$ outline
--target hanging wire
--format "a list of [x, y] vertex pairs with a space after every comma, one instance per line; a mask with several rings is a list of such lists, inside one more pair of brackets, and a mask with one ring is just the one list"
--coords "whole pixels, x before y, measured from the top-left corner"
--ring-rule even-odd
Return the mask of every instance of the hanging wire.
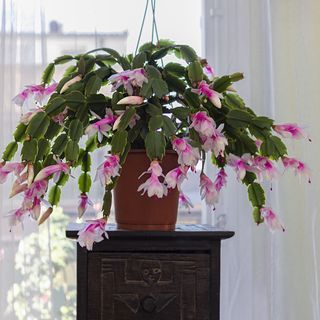
[[135, 51], [135, 55], [137, 54], [138, 48], [140, 43], [141, 37], [145, 22], [146, 14], [148, 9], [149, 1], [150, 0], [147, 0], [146, 3], [145, 9], [142, 21], [140, 30], [138, 38], [136, 47]]
[[157, 27], [156, 18], [156, 10], [155, 12], [156, 6], [156, 0], [151, 0], [151, 4], [153, 17], [152, 28], [152, 38], [151, 42], [153, 43], [154, 37], [154, 32], [156, 35], [157, 43], [159, 40], [158, 31]]
[[[152, 28], [152, 38], [151, 42], [153, 43], [154, 37], [154, 33], [155, 33], [157, 41], [158, 44], [159, 42], [159, 38], [157, 26], [156, 19], [156, 10], [155, 12], [156, 4], [156, 0], [151, 0], [151, 4], [153, 17]], [[161, 59], [161, 63], [162, 67], [164, 66], [163, 59]]]
[[[159, 40], [159, 38], [156, 20], [156, 0], [151, 0], [152, 18], [152, 28], [151, 43], [155, 42], [154, 41], [155, 36], [158, 43]], [[135, 55], [136, 55], [138, 50], [141, 38], [145, 23], [146, 16], [148, 9], [149, 4], [149, 0], [146, 0], [146, 3], [143, 17], [141, 25], [137, 42], [135, 51]]]

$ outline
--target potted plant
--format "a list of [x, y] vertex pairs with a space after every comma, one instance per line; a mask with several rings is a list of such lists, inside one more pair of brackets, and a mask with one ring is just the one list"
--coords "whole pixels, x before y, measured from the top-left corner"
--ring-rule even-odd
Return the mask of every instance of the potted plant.
[[[2, 156], [3, 161], [0, 166], [0, 181], [4, 182], [11, 171], [16, 176], [10, 197], [22, 192], [24, 196], [21, 207], [11, 213], [11, 225], [15, 225], [29, 215], [41, 224], [52, 214], [52, 206], [58, 205], [62, 187], [68, 179], [73, 168], [81, 166], [82, 172], [79, 178], [80, 201], [78, 209], [80, 218], [91, 203], [88, 196], [92, 182], [91, 175], [97, 170], [96, 177], [105, 189], [102, 218], [88, 223], [79, 234], [79, 244], [91, 249], [93, 242], [101, 241], [105, 232], [105, 224], [110, 213], [112, 193], [114, 189], [116, 221], [124, 228], [171, 230], [176, 222], [178, 197], [185, 207], [191, 206], [188, 197], [182, 193], [181, 185], [189, 170], [196, 172], [196, 164], [202, 163], [199, 176], [200, 192], [207, 205], [214, 207], [227, 180], [226, 166], [233, 167], [237, 174], [237, 179], [246, 185], [253, 208], [253, 220], [258, 224], [264, 221], [272, 230], [283, 228], [275, 213], [265, 205], [265, 195], [260, 183], [264, 179], [274, 179], [278, 173], [275, 161], [281, 161], [286, 169], [291, 167], [297, 174], [309, 177], [309, 168], [299, 160], [287, 156], [287, 150], [282, 138], [305, 139], [307, 134], [294, 123], [275, 125], [273, 119], [257, 115], [248, 107], [231, 84], [244, 78], [241, 72], [218, 77], [205, 59], [200, 59], [193, 49], [186, 45], [177, 45], [167, 40], [160, 40], [157, 44], [147, 43], [141, 46], [137, 54], [124, 56], [109, 48], [98, 49], [76, 56], [66, 55], [56, 58], [44, 71], [41, 84], [28, 86], [13, 99], [15, 103], [28, 111], [24, 112], [14, 133], [14, 141], [9, 143]], [[90, 156], [97, 148], [105, 148], [107, 154], [98, 168], [91, 168]], [[208, 177], [204, 172], [204, 165], [207, 160], [213, 162], [217, 169], [217, 177]], [[52, 82], [56, 66], [67, 63], [64, 75], [59, 82]], [[19, 162], [11, 162], [20, 144], [21, 149]], [[41, 214], [41, 202], [49, 207]], [[108, 95], [103, 93], [107, 87], [112, 87]], [[170, 58], [175, 55], [177, 63]]]

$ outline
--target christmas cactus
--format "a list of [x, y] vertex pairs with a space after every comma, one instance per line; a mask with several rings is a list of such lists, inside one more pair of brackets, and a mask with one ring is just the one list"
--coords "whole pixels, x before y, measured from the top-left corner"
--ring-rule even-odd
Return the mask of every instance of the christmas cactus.
[[[92, 248], [93, 242], [101, 241], [105, 232], [105, 224], [111, 208], [112, 191], [121, 172], [121, 167], [130, 149], [145, 149], [150, 161], [150, 167], [146, 172], [148, 179], [139, 186], [138, 192], [145, 193], [150, 197], [165, 197], [169, 188], [179, 188], [182, 205], [191, 206], [190, 200], [182, 192], [181, 185], [189, 170], [195, 171], [198, 161], [202, 162], [199, 178], [200, 194], [208, 206], [214, 207], [218, 201], [220, 192], [227, 182], [226, 166], [235, 169], [237, 179], [246, 186], [253, 209], [253, 220], [258, 224], [264, 221], [271, 230], [283, 228], [275, 213], [267, 207], [263, 188], [260, 183], [265, 179], [272, 180], [278, 176], [277, 162], [282, 162], [285, 169], [293, 169], [297, 174], [309, 177], [309, 170], [303, 162], [287, 156], [287, 149], [282, 138], [305, 139], [306, 133], [295, 124], [275, 124], [273, 119], [255, 114], [236, 92], [232, 84], [244, 78], [241, 72], [218, 77], [205, 59], [199, 58], [193, 49], [186, 45], [178, 45], [166, 40], [161, 40], [156, 44], [148, 43], [140, 47], [138, 54], [123, 56], [109, 47], [98, 49], [76, 56], [66, 55], [56, 58], [44, 71], [41, 84], [28, 86], [12, 100], [21, 107], [23, 114], [13, 135], [14, 141], [9, 143], [2, 156], [3, 161], [0, 165], [0, 181], [4, 182], [11, 172], [15, 177], [10, 197], [23, 193], [22, 206], [10, 214], [10, 226], [22, 222], [27, 215], [41, 223], [51, 215], [53, 206], [58, 205], [63, 185], [67, 182], [73, 168], [81, 166], [82, 172], [78, 180], [80, 200], [78, 210], [80, 218], [91, 203], [88, 196], [92, 182], [92, 171], [96, 172], [96, 178], [105, 190], [101, 219], [87, 222], [86, 228], [79, 232], [79, 244]], [[168, 149], [177, 151], [179, 166], [164, 176], [161, 167], [161, 160]], [[107, 154], [98, 168], [91, 168], [91, 154], [98, 148], [104, 148]], [[204, 163], [211, 160], [218, 170], [215, 178], [204, 173]], [[53, 82], [56, 66], [66, 64], [64, 76], [57, 82]], [[19, 148], [19, 162], [11, 162]], [[170, 55], [176, 55], [173, 63]]]

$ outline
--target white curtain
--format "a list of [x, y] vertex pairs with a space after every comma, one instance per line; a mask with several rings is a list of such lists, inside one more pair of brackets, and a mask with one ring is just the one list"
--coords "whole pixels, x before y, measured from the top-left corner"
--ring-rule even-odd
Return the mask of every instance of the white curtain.
[[229, 171], [229, 185], [226, 190], [218, 214], [225, 215], [226, 228], [236, 232], [235, 237], [224, 242], [222, 247], [221, 320], [298, 320], [303, 319], [320, 320], [320, 289], [319, 285], [320, 267], [320, 203], [319, 198], [320, 184], [319, 173], [320, 139], [320, 128], [318, 123], [320, 115], [319, 77], [320, 65], [320, 2], [316, 0], [261, 0], [205, 0], [204, 4], [205, 28], [205, 54], [220, 74], [244, 71], [245, 79], [236, 86], [241, 95], [245, 97], [247, 102], [257, 113], [276, 118], [276, 122], [295, 122], [304, 126], [312, 139], [312, 144], [307, 141], [289, 143], [289, 154], [308, 163], [312, 171], [312, 181], [311, 185], [286, 172], [277, 183], [273, 183], [272, 191], [268, 190], [268, 205], [272, 206], [279, 215], [286, 228], [286, 232], [272, 234], [262, 225], [258, 227], [254, 225], [244, 186], [232, 181], [235, 175]]
[[[64, 229], [69, 220], [58, 211], [53, 221], [46, 224], [39, 231], [35, 223], [28, 222], [24, 223], [24, 230], [17, 228], [11, 233], [9, 229], [7, 214], [11, 209], [18, 208], [21, 199], [7, 200], [12, 180], [8, 179], [7, 184], [1, 185], [0, 194], [0, 209], [1, 213], [0, 228], [0, 318], [4, 320], [23, 319], [33, 320], [44, 319], [74, 319], [75, 289], [74, 271], [72, 265], [74, 258], [74, 245], [65, 239]], [[11, 0], [2, 0], [0, 4], [0, 102], [1, 106], [0, 129], [0, 149], [3, 150], [7, 143], [12, 141], [12, 133], [20, 116], [20, 109], [14, 106], [11, 100], [26, 84], [34, 84], [40, 81], [41, 70], [47, 63], [47, 42], [45, 18], [41, 1], [36, 0], [29, 3]]]

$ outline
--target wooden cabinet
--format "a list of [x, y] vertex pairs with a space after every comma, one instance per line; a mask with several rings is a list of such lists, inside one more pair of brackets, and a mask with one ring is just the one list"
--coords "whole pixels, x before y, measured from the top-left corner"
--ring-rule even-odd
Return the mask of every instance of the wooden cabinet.
[[[220, 244], [222, 240], [233, 236], [233, 232], [216, 230], [212, 227], [204, 225], [178, 225], [175, 231], [166, 232], [148, 231], [141, 232], [117, 230], [112, 226], [108, 228], [109, 239], [94, 245], [93, 252], [77, 246], [77, 320], [85, 320], [180, 320], [219, 320], [220, 268]], [[67, 234], [68, 238], [76, 238], [79, 225], [75, 224], [68, 227]]]

